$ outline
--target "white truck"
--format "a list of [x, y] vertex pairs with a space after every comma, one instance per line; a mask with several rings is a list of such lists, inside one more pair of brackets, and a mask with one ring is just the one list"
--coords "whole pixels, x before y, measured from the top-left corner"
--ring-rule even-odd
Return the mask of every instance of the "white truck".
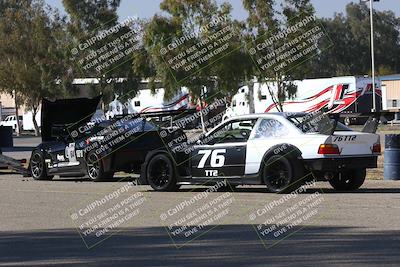
[[[315, 112], [321, 110], [328, 113], [344, 113], [348, 114], [344, 122], [348, 125], [355, 122], [359, 119], [356, 114], [370, 112], [372, 107], [372, 79], [368, 77], [346, 76], [338, 77], [300, 80], [292, 82], [297, 86], [297, 93], [295, 97], [284, 102], [282, 106], [284, 112]], [[277, 89], [276, 83], [271, 82], [262, 84], [256, 83], [254, 93], [255, 113], [274, 112], [279, 111], [270, 94], [268, 88], [276, 95]], [[235, 116], [249, 114], [248, 87], [244, 86], [239, 89], [237, 94], [233, 96], [230, 106], [227, 110], [224, 119]], [[381, 82], [378, 78], [376, 81], [376, 93], [377, 111], [381, 110], [382, 101], [381, 86]]]
[[[0, 126], [11, 126], [13, 129], [13, 131], [16, 131], [17, 125], [17, 120], [15, 115], [10, 115], [5, 118], [5, 120], [0, 122]], [[23, 117], [21, 116], [19, 116], [20, 130], [24, 129], [23, 128], [22, 125]]]

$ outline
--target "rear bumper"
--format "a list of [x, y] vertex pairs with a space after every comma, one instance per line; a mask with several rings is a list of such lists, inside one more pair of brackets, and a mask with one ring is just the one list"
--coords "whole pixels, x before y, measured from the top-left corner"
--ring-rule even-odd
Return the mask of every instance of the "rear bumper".
[[305, 166], [308, 170], [319, 171], [329, 171], [336, 172], [340, 170], [362, 169], [369, 168], [377, 168], [377, 162], [378, 156], [371, 156], [367, 157], [359, 157], [337, 158], [332, 158], [310, 159], [304, 159]]

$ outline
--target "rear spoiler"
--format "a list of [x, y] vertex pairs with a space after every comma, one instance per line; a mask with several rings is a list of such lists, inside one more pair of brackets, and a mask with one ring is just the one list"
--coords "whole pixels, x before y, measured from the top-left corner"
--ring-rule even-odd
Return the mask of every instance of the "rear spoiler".
[[378, 112], [354, 113], [342, 114], [329, 114], [330, 118], [334, 119], [335, 123], [333, 130], [334, 129], [336, 128], [337, 122], [340, 118], [353, 117], [368, 117], [368, 119], [364, 125], [362, 130], [361, 131], [361, 132], [368, 133], [376, 133], [379, 123], [380, 122], [385, 122], [390, 121], [394, 119], [394, 113], [389, 111], [380, 111]]

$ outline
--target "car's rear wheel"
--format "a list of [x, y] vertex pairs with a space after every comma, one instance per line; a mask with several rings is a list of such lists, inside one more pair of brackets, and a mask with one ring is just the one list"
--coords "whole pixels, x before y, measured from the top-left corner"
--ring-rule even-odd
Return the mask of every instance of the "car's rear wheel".
[[364, 169], [360, 169], [358, 170], [354, 170], [345, 172], [337, 173], [335, 174], [333, 178], [329, 180], [329, 182], [332, 186], [335, 189], [341, 191], [352, 191], [357, 189], [361, 187], [365, 180], [366, 174], [366, 170]]
[[271, 156], [265, 163], [263, 170], [263, 180], [269, 191], [276, 193], [287, 193], [292, 191], [296, 189], [302, 185], [298, 180], [302, 178], [304, 172], [301, 163], [298, 159], [294, 158], [288, 158], [284, 156], [280, 155]]
[[105, 172], [102, 160], [99, 158], [97, 154], [92, 152], [88, 156], [86, 160], [86, 168], [88, 176], [92, 181], [105, 181], [110, 180], [114, 177], [114, 172]]
[[174, 167], [172, 162], [169, 157], [164, 154], [158, 154], [153, 157], [149, 162], [147, 169], [147, 177], [149, 185], [156, 191], [174, 191], [178, 189], [177, 181], [175, 175]]
[[55, 176], [48, 175], [47, 172], [44, 159], [43, 153], [39, 151], [34, 151], [30, 160], [30, 168], [31, 176], [36, 180], [50, 180]]

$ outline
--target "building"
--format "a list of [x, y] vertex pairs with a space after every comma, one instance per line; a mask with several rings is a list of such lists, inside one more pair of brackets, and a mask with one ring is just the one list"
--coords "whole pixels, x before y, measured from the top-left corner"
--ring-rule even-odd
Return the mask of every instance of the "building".
[[[0, 93], [0, 119], [3, 120], [8, 116], [11, 115], [15, 115], [15, 100], [13, 96], [7, 93]], [[23, 115], [25, 111], [25, 109], [22, 105], [19, 109], [19, 115]]]
[[395, 74], [393, 75], [381, 76], [380, 79], [381, 79], [382, 91], [382, 102], [383, 110], [395, 111], [396, 112], [400, 111], [400, 74]]

